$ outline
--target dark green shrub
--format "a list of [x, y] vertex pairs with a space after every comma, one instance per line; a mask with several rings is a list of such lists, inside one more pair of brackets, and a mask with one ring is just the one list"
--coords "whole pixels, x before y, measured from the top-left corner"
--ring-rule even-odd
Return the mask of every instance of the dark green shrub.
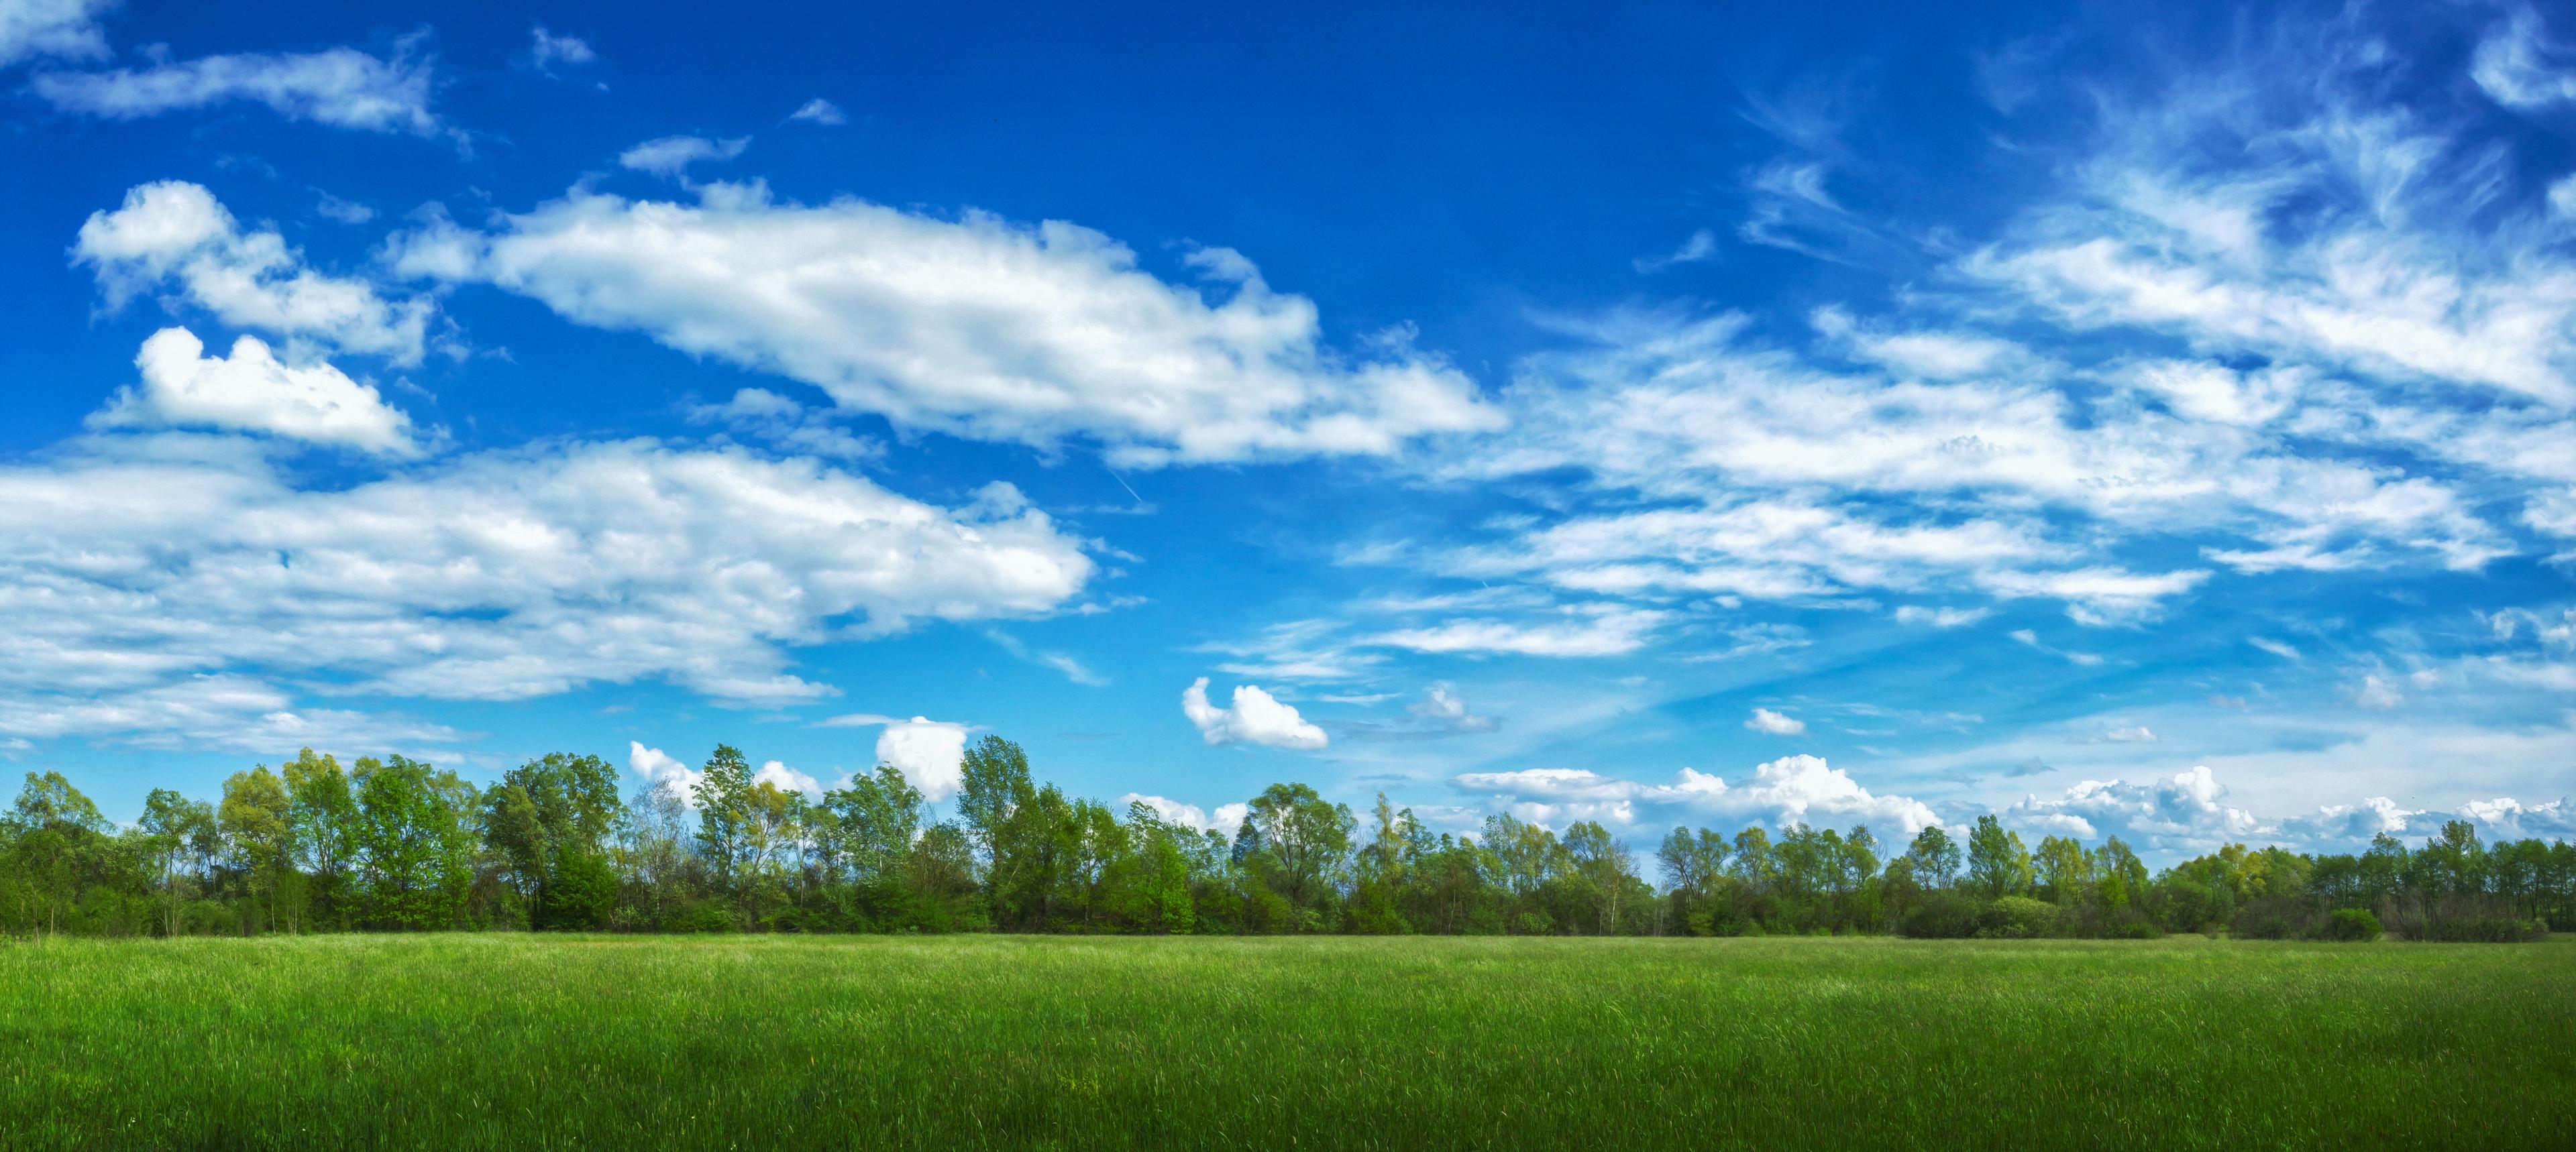
[[1932, 892], [1925, 895], [1921, 902], [1906, 912], [1897, 926], [1900, 934], [1913, 938], [1950, 939], [1971, 937], [1976, 933], [1982, 906], [1973, 898], [1950, 892]]
[[2378, 939], [2382, 934], [2382, 927], [2377, 917], [2368, 910], [2351, 908], [2334, 910], [2323, 922], [2317, 934], [2321, 939], [2351, 942], [2364, 942]]
[[2012, 939], [2050, 936], [2058, 926], [2059, 910], [2055, 905], [2028, 897], [2006, 896], [1996, 900], [1980, 915], [1976, 935], [1980, 938]]
[[2120, 923], [2111, 929], [2108, 934], [2111, 938], [2132, 939], [2160, 939], [2165, 935], [2154, 923], [2142, 920]]

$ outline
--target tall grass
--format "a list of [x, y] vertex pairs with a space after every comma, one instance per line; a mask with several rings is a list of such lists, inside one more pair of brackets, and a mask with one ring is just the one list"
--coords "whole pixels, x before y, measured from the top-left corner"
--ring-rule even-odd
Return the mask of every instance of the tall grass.
[[1290, 1147], [1932, 1147], [2565, 1146], [2576, 1130], [2576, 947], [2150, 942], [1916, 942], [1876, 939], [589, 938], [443, 935], [49, 943], [0, 947], [0, 1125], [9, 1147]]

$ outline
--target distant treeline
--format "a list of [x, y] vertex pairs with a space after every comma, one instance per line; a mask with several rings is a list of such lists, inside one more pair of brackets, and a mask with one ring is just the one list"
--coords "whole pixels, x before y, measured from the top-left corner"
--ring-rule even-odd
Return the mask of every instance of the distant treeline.
[[261, 766], [232, 776], [214, 804], [155, 789], [134, 825], [118, 829], [58, 773], [31, 774], [0, 830], [0, 930], [13, 935], [236, 935], [360, 930], [557, 929], [624, 931], [1515, 934], [1685, 935], [1887, 933], [1934, 937], [2151, 936], [2173, 931], [2222, 931], [2245, 937], [2521, 940], [2576, 927], [2576, 845], [2527, 840], [2481, 845], [2471, 823], [2453, 822], [2418, 849], [2383, 835], [2362, 855], [2311, 855], [2234, 845], [2154, 874], [2116, 837], [2094, 848], [2053, 835], [2032, 846], [1984, 816], [1962, 844], [1934, 826], [1900, 849], [1864, 829], [1674, 830], [1652, 853], [1664, 887], [1648, 884], [1631, 849], [1596, 822], [1553, 831], [1498, 814], [1476, 836], [1437, 833], [1381, 796], [1365, 818], [1297, 783], [1265, 789], [1232, 834], [1174, 824], [1140, 802], [1121, 812], [1035, 782], [1018, 745], [989, 736], [967, 751], [954, 820], [931, 822], [921, 793], [892, 766], [813, 800], [758, 780], [738, 750], [718, 746], [690, 797], [670, 780], [621, 800], [616, 769], [597, 757], [553, 754], [517, 767], [488, 789], [404, 756], [341, 763], [307, 750], [277, 771]]

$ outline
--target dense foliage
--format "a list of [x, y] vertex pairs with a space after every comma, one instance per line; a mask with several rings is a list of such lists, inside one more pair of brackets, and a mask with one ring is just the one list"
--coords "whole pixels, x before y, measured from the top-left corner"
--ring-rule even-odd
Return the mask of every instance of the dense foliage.
[[2116, 837], [2096, 847], [2050, 835], [2033, 848], [1988, 815], [1960, 843], [1936, 825], [1901, 847], [1881, 844], [1865, 827], [1672, 831], [1654, 852], [1664, 887], [1643, 880], [1632, 850], [1598, 823], [1576, 822], [1560, 833], [1504, 815], [1488, 817], [1479, 835], [1437, 833], [1381, 797], [1364, 819], [1302, 784], [1275, 784], [1253, 799], [1233, 834], [1173, 824], [1143, 802], [1119, 812], [1036, 781], [1016, 744], [989, 736], [967, 751], [954, 821], [932, 822], [922, 795], [897, 769], [882, 766], [814, 800], [756, 777], [737, 749], [717, 747], [688, 797], [669, 781], [621, 800], [615, 768], [596, 757], [553, 754], [511, 770], [488, 788], [400, 755], [343, 765], [307, 749], [276, 772], [262, 765], [230, 777], [215, 804], [155, 789], [134, 825], [116, 828], [59, 773], [32, 773], [0, 828], [0, 929], [16, 935], [239, 935], [368, 929], [517, 928], [652, 931], [1643, 935], [1898, 934], [1922, 937], [2146, 936], [2209, 931], [2253, 938], [2519, 940], [2576, 927], [2576, 845], [2527, 840], [2486, 845], [2461, 821], [2414, 850], [2385, 835], [2357, 857], [2231, 846], [2154, 874]]

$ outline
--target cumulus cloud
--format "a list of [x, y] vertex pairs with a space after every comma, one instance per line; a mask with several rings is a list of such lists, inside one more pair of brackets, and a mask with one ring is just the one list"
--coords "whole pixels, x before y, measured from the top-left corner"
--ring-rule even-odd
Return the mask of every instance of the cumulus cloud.
[[704, 774], [656, 748], [650, 748], [639, 741], [630, 741], [627, 768], [643, 780], [647, 787], [670, 790], [689, 806], [695, 807], [697, 791]]
[[695, 163], [731, 160], [742, 154], [750, 142], [749, 136], [717, 140], [695, 136], [679, 135], [662, 137], [639, 144], [621, 153], [618, 159], [622, 167], [671, 179], [685, 179], [688, 167]]
[[1328, 737], [1320, 727], [1304, 720], [1293, 706], [1281, 703], [1258, 686], [1247, 684], [1235, 688], [1230, 709], [1213, 706], [1207, 698], [1208, 677], [1200, 677], [1182, 694], [1182, 710], [1210, 746], [1238, 742], [1301, 750], [1318, 750], [1328, 745]]
[[1120, 464], [1389, 453], [1417, 436], [1495, 428], [1501, 419], [1459, 372], [1390, 338], [1353, 357], [1325, 347], [1313, 303], [1271, 291], [1248, 259], [1225, 249], [1198, 249], [1186, 261], [1223, 300], [1144, 272], [1130, 249], [1097, 232], [1057, 220], [1027, 227], [974, 211], [951, 220], [846, 198], [815, 206], [775, 202], [760, 185], [708, 184], [695, 204], [629, 200], [582, 191], [507, 219], [488, 235], [441, 224], [396, 242], [397, 264], [413, 272], [484, 281], [540, 300], [578, 324], [638, 330], [678, 350], [815, 384], [849, 409], [881, 413], [903, 427], [1052, 447], [1077, 437], [1102, 443]]
[[788, 116], [789, 121], [812, 123], [825, 126], [836, 126], [846, 123], [847, 118], [843, 110], [829, 100], [817, 97], [802, 105]]
[[764, 762], [752, 775], [752, 785], [769, 784], [784, 792], [802, 794], [810, 800], [820, 800], [824, 791], [820, 783], [811, 775], [794, 769], [775, 759]]
[[1155, 812], [1157, 817], [1166, 823], [1204, 833], [1212, 831], [1232, 836], [1249, 813], [1249, 804], [1238, 802], [1219, 806], [1212, 815], [1196, 805], [1183, 803], [1160, 796], [1130, 792], [1119, 798], [1120, 806], [1142, 803]]
[[2228, 791], [2207, 766], [2197, 766], [2172, 776], [2134, 784], [2116, 780], [2085, 780], [2052, 797], [2031, 796], [1998, 811], [2003, 824], [2034, 835], [2063, 835], [2091, 841], [2117, 836], [2143, 852], [2160, 855], [2202, 854], [2231, 843], [2277, 844], [2303, 850], [2352, 851], [2364, 846], [2374, 835], [2423, 836], [2451, 818], [2476, 821], [2490, 837], [2563, 836], [2576, 832], [2576, 807], [2564, 798], [2532, 805], [2510, 798], [2471, 800], [2452, 810], [2409, 809], [2384, 796], [2319, 808], [2309, 813], [2269, 819], [2227, 802]]
[[967, 727], [958, 723], [933, 721], [921, 715], [906, 721], [887, 721], [875, 747], [876, 762], [900, 769], [908, 783], [921, 792], [925, 800], [936, 803], [955, 795], [962, 786], [962, 765]]
[[96, 18], [114, 5], [116, 0], [0, 0], [0, 68], [28, 59], [47, 57], [88, 59], [108, 55], [107, 43]]
[[203, 357], [204, 344], [186, 328], [163, 329], [145, 341], [136, 362], [143, 378], [141, 389], [121, 388], [105, 409], [90, 418], [94, 427], [209, 427], [250, 431], [394, 456], [417, 455], [407, 415], [383, 402], [375, 388], [354, 381], [327, 362], [298, 366], [281, 363], [268, 345], [252, 336], [238, 337], [229, 357]]
[[401, 365], [419, 361], [432, 308], [426, 299], [388, 301], [365, 281], [332, 277], [313, 271], [275, 230], [245, 230], [205, 187], [187, 182], [167, 181], [133, 187], [117, 210], [93, 213], [81, 227], [72, 254], [92, 270], [111, 307], [120, 306], [138, 295], [166, 288], [227, 324], [325, 344], [343, 351], [382, 355]]
[[1563, 822], [1588, 819], [1621, 824], [1638, 824], [1640, 817], [1763, 820], [1781, 827], [1859, 823], [1908, 837], [1939, 820], [1928, 806], [1912, 798], [1876, 794], [1817, 756], [1793, 755], [1757, 765], [1751, 778], [1734, 785], [1717, 776], [1684, 768], [1667, 784], [1646, 784], [1579, 769], [1534, 769], [1460, 774], [1453, 779], [1466, 792], [1486, 794], [1519, 817], [1554, 826]]
[[404, 50], [384, 59], [344, 47], [306, 54], [236, 54], [95, 73], [51, 72], [36, 75], [30, 90], [62, 112], [123, 120], [235, 102], [261, 103], [283, 117], [348, 129], [429, 136], [443, 132], [441, 121], [429, 110], [434, 80], [429, 60]]
[[1040, 511], [951, 510], [911, 500], [812, 461], [766, 459], [741, 450], [685, 451], [646, 441], [545, 446], [456, 457], [343, 488], [300, 488], [272, 461], [234, 440], [168, 435], [100, 440], [39, 463], [0, 468], [0, 612], [13, 622], [0, 644], [0, 694], [27, 716], [225, 674], [329, 682], [338, 693], [501, 700], [553, 694], [582, 684], [660, 678], [731, 703], [790, 703], [834, 692], [788, 672], [793, 648], [902, 630], [915, 622], [1038, 615], [1056, 610], [1088, 582], [1093, 562]]
[[1751, 716], [1743, 725], [1746, 729], [1764, 734], [1784, 736], [1803, 735], [1808, 729], [1804, 722], [1770, 709], [1757, 707], [1752, 711]]

